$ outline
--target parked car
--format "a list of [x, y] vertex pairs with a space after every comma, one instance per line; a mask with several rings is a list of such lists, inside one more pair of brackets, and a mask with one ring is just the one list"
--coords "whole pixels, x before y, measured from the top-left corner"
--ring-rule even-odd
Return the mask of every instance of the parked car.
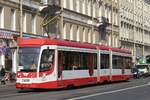
[[139, 64], [135, 66], [138, 70], [141, 75], [141, 76], [146, 77], [150, 75], [150, 73], [149, 66], [146, 64]]

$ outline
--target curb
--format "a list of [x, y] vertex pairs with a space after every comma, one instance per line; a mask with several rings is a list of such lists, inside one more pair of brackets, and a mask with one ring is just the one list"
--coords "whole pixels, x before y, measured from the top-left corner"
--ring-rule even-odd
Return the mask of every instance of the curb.
[[14, 82], [6, 82], [6, 84], [2, 85], [4, 84], [0, 84], [0, 88], [3, 87], [11, 86], [15, 86], [16, 83]]

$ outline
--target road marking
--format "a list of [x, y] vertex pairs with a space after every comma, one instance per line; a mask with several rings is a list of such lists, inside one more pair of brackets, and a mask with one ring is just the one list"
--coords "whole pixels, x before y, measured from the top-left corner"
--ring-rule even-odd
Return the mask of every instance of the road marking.
[[104, 92], [100, 93], [93, 94], [84, 96], [77, 97], [68, 99], [66, 100], [77, 100], [86, 98], [91, 97], [97, 96], [101, 95], [114, 93], [123, 91], [128, 90], [134, 89], [137, 88], [144, 87], [150, 85], [150, 82], [146, 83], [148, 84], [145, 84], [137, 86], [130, 87], [117, 90]]

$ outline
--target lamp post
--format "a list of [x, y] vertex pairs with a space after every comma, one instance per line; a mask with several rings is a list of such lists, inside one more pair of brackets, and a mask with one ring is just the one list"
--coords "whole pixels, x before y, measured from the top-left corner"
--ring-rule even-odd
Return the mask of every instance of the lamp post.
[[111, 24], [112, 22], [111, 27], [111, 46], [113, 46], [113, 0], [111, 0]]
[[133, 2], [133, 42], [134, 40], [133, 45], [133, 62], [135, 65], [136, 59], [136, 50], [135, 37], [135, 0]]
[[22, 19], [23, 15], [23, 13], [22, 9], [23, 11], [22, 6], [22, 0], [20, 0], [20, 37], [23, 37], [23, 17]]
[[[92, 20], [91, 29], [91, 33], [93, 36], [94, 32], [94, 21], [93, 18], [94, 20], [93, 13], [93, 6], [94, 8], [93, 4], [93, 0], [91, 0], [91, 14]], [[91, 42], [94, 40], [90, 41]], [[95, 13], [95, 12], [94, 11], [94, 13]]]
[[64, 33], [63, 32], [63, 22], [64, 24], [63, 19], [63, 6], [64, 0], [60, 0], [61, 8], [60, 23], [60, 29], [61, 37]]
[[144, 42], [144, 1], [142, 0], [142, 30], [143, 28], [142, 35], [142, 44], [143, 42], [142, 51], [142, 57], [144, 60], [145, 56], [144, 51], [145, 51]]
[[[22, 2], [23, 4], [22, 0], [19, 0], [20, 8], [20, 38], [24, 37], [23, 36], [23, 18], [22, 18], [23, 16], [22, 11], [23, 13], [22, 9], [23, 11], [22, 6]], [[16, 65], [15, 66], [15, 72], [19, 71], [18, 70], [18, 68], [19, 62], [18, 64], [19, 60], [19, 46], [17, 44], [16, 48], [17, 46], [16, 53], [16, 60], [14, 61]], [[17, 42], [19, 42], [18, 40]]]

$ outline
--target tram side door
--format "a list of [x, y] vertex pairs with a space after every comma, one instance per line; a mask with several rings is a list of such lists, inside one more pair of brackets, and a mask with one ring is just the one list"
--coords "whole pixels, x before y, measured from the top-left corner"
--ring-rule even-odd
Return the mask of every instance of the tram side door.
[[63, 55], [63, 51], [58, 51], [58, 76], [57, 74], [58, 78], [57, 76], [58, 80], [58, 85], [59, 87], [63, 87], [64, 86], [63, 79], [63, 58], [64, 60]]

